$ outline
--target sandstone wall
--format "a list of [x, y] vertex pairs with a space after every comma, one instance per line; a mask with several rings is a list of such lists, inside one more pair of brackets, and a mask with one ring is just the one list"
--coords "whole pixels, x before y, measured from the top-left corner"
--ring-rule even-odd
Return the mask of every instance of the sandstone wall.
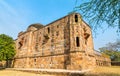
[[30, 26], [27, 30], [27, 31], [20, 33], [17, 40], [16, 41], [16, 45], [17, 53], [16, 55], [14, 67], [23, 68], [44, 68], [63, 69], [80, 70], [92, 68], [94, 65], [95, 67], [95, 58], [93, 52], [93, 45], [91, 29], [81, 18], [81, 16], [77, 13], [73, 13], [57, 20], [43, 27], [38, 29], [35, 25]]

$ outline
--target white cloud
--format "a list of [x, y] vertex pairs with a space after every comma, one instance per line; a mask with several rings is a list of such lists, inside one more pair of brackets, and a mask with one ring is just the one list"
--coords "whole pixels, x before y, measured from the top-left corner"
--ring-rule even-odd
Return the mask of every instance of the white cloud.
[[11, 15], [16, 15], [17, 16], [18, 15], [15, 9], [10, 6], [7, 2], [4, 1], [6, 0], [0, 0], [0, 5], [4, 7]]

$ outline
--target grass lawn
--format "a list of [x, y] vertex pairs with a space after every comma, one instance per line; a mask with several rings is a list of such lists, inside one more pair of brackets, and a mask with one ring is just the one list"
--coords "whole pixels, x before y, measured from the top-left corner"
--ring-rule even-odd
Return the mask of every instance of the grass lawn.
[[53, 75], [43, 74], [39, 74], [27, 72], [16, 71], [8, 70], [0, 70], [0, 76], [55, 76]]
[[120, 66], [112, 66], [110, 67], [97, 67], [90, 72], [85, 74], [85, 76], [120, 76]]
[[[83, 76], [120, 76], [120, 66], [113, 66], [109, 67], [97, 67], [88, 73], [87, 73], [84, 75]], [[39, 74], [27, 72], [16, 71], [8, 70], [0, 70], [0, 76], [68, 76], [66, 75], [61, 75], [57, 74], [59, 75], [47, 74], [41, 74], [43, 73]], [[82, 75], [69, 75], [72, 76], [80, 76]]]

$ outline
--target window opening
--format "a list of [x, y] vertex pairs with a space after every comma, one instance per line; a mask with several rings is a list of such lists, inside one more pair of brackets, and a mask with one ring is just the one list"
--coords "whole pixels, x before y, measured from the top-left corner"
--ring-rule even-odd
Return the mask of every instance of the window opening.
[[36, 62], [36, 59], [34, 59], [34, 62]]
[[59, 31], [57, 31], [56, 34], [57, 37], [59, 35]]
[[75, 15], [75, 22], [78, 22], [78, 15]]
[[57, 28], [59, 28], [59, 25], [57, 25]]
[[48, 33], [50, 33], [50, 28], [48, 26]]
[[79, 37], [76, 37], [76, 46], [79, 47], [80, 45], [79, 41]]

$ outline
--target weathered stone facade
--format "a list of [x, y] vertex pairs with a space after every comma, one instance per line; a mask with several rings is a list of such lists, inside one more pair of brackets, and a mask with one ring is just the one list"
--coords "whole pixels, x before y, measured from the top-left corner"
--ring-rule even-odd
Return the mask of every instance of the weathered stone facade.
[[96, 65], [94, 51], [92, 35], [91, 29], [81, 18], [80, 14], [78, 13], [72, 13], [51, 23], [44, 26], [41, 24], [31, 24], [25, 32], [20, 32], [16, 41], [16, 47], [17, 53], [14, 62], [14, 67], [17, 68], [35, 68], [60, 69], [67, 69], [74, 70], [72, 69], [78, 70], [82, 70], [94, 67]]
[[111, 66], [111, 60], [109, 56], [101, 53], [97, 51], [95, 51], [95, 53], [96, 65], [101, 66]]

